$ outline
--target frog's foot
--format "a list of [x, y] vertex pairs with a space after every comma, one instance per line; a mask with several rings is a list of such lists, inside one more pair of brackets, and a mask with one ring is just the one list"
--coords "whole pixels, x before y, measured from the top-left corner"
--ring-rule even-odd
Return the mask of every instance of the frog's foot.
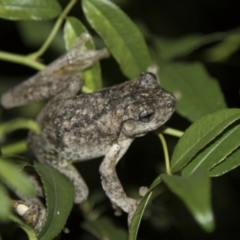
[[122, 214], [122, 209], [118, 206], [116, 204], [112, 204], [112, 208], [114, 209], [114, 215], [117, 216], [121, 216]]
[[141, 186], [139, 189], [139, 195], [142, 197], [144, 197], [147, 193], [149, 189], [147, 189], [149, 188], [145, 186]]
[[45, 222], [46, 216], [46, 209], [39, 199], [35, 198], [31, 199], [30, 199], [26, 202], [19, 200], [14, 200], [13, 203], [13, 208], [16, 213], [30, 226], [34, 228], [35, 232], [38, 233], [42, 228]]
[[[129, 227], [132, 221], [132, 218], [134, 215], [139, 204], [141, 200], [142, 199], [135, 200], [137, 199], [134, 199], [128, 198], [128, 202], [131, 204], [131, 208], [129, 212], [128, 213], [128, 225]], [[129, 202], [130, 200], [131, 202], [131, 203]]]
[[[140, 203], [142, 199], [143, 198], [136, 200], [134, 199], [132, 199], [136, 201], [134, 202], [133, 200], [133, 204], [134, 204], [132, 209], [131, 210], [128, 214], [128, 225], [129, 227], [132, 221], [132, 218], [134, 215], [138, 206]], [[149, 189], [147, 188], [149, 187], [143, 186], [139, 188], [139, 195], [142, 197], [144, 197], [147, 193]]]
[[90, 34], [84, 33], [79, 38], [71, 49], [64, 55], [56, 60], [52, 65], [52, 69], [48, 69], [51, 71], [54, 69], [58, 74], [75, 74], [80, 72], [90, 67], [97, 61], [101, 59], [107, 58], [111, 55], [110, 54], [107, 48], [99, 49], [101, 50], [86, 49], [85, 45], [91, 38]]

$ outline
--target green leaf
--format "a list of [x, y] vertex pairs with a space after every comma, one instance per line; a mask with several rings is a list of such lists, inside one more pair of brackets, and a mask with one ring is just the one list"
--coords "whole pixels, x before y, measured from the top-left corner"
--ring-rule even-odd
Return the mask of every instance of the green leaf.
[[156, 180], [154, 180], [149, 188], [149, 191], [153, 190], [154, 188], [158, 186], [161, 182], [161, 175], [160, 175], [156, 178], [154, 179]]
[[213, 168], [209, 171], [209, 176], [214, 177], [220, 176], [232, 170], [240, 165], [240, 150], [239, 148], [235, 151], [225, 159], [226, 160], [222, 162]]
[[185, 203], [187, 207], [191, 212], [196, 220], [201, 226], [204, 230], [209, 232], [214, 230], [214, 220], [213, 213], [211, 208], [210, 191], [210, 180], [207, 172], [200, 168], [199, 167], [192, 175], [185, 177], [165, 175], [162, 175], [162, 179], [173, 193], [174, 193]]
[[195, 171], [199, 166], [203, 167], [208, 170], [212, 168], [216, 165], [223, 161], [227, 161], [228, 163], [228, 156], [235, 150], [240, 146], [240, 127], [239, 122], [235, 122], [238, 124], [235, 126], [231, 126], [225, 130], [213, 141], [211, 142], [195, 156], [191, 162], [182, 170], [182, 175], [188, 175]]
[[132, 221], [129, 230], [129, 240], [135, 240], [137, 239], [137, 235], [141, 220], [144, 212], [152, 194], [152, 191], [151, 191], [145, 195], [138, 206], [134, 215], [132, 219]]
[[190, 126], [183, 135], [178, 142], [175, 148], [171, 161], [171, 168], [172, 172], [175, 172], [181, 170], [194, 156], [210, 142], [220, 134], [225, 129], [230, 125], [239, 119], [240, 119], [240, 109], [224, 109], [208, 115], [202, 118], [198, 121]]
[[11, 220], [16, 223], [17, 223], [19, 227], [20, 227], [25, 231], [27, 235], [29, 240], [38, 240], [38, 239], [35, 232], [34, 231], [34, 230], [21, 220], [21, 219], [14, 215], [11, 215]]
[[169, 38], [159, 37], [155, 39], [155, 44], [158, 51], [158, 54], [159, 58], [166, 61], [185, 56], [204, 45], [212, 43], [223, 40], [228, 36], [228, 32], [218, 32], [211, 34], [207, 35], [197, 34], [191, 34], [176, 38]]
[[182, 57], [187, 55], [204, 45], [216, 42], [220, 42], [213, 46], [204, 50], [202, 55], [207, 61], [216, 62], [224, 61], [228, 58], [239, 49], [240, 35], [240, 28], [238, 28], [225, 32], [218, 32], [211, 34], [206, 35], [198, 34], [185, 35], [185, 36], [177, 38], [168, 38], [160, 37], [156, 38], [155, 44], [159, 54], [159, 58], [166, 61], [171, 60], [178, 57]]
[[99, 239], [114, 240], [127, 240], [127, 232], [123, 229], [118, 226], [115, 226], [111, 220], [107, 218], [103, 217], [93, 221], [85, 221], [82, 225], [82, 227], [86, 230], [91, 233]]
[[137, 208], [132, 220], [131, 224], [129, 228], [129, 236], [128, 240], [133, 240], [137, 239], [137, 235], [141, 220], [144, 212], [151, 197], [154, 189], [155, 188], [161, 183], [161, 176], [158, 176], [152, 183], [148, 191], [148, 192], [143, 198]]
[[[72, 17], [68, 17], [66, 22], [64, 26], [64, 36], [66, 47], [67, 51], [68, 50], [72, 47], [76, 40], [80, 35], [84, 33], [88, 33], [88, 32], [84, 25], [76, 18]], [[97, 62], [89, 69], [85, 70], [82, 74], [84, 81], [84, 83], [85, 87], [86, 87], [92, 91], [94, 91], [101, 88], [102, 86], [101, 71], [99, 62]], [[95, 49], [94, 43], [92, 39], [86, 43], [86, 45], [84, 51], [91, 50]]]
[[35, 194], [36, 193], [34, 188], [32, 184], [29, 180], [27, 175], [23, 172], [20, 172], [20, 168], [16, 165], [2, 158], [0, 158], [0, 177], [6, 185], [14, 191], [20, 192], [23, 195], [27, 197], [33, 197]]
[[170, 63], [172, 64], [162, 65], [160, 71], [160, 78], [163, 86], [167, 89], [175, 93], [175, 94], [178, 99], [177, 107], [176, 109], [179, 114], [185, 117], [191, 121], [196, 121], [201, 117], [220, 109], [226, 108], [226, 104], [223, 95], [219, 86], [218, 82], [210, 76], [208, 74], [204, 68], [200, 63]]
[[122, 10], [109, 0], [83, 0], [82, 3], [84, 12], [87, 19], [91, 25], [99, 34], [103, 39], [112, 54], [119, 64], [122, 71], [128, 78], [132, 79], [139, 75], [139, 74], [147, 69], [151, 63], [150, 55], [143, 37], [142, 35], [136, 26], [126, 14]]
[[154, 189], [155, 188], [161, 183], [161, 176], [158, 176], [153, 182], [150, 187], [147, 194], [144, 196], [136, 210], [136, 211], [132, 219], [131, 226], [130, 224], [129, 231], [129, 239], [127, 240], [135, 240], [137, 239], [137, 235], [140, 224], [143, 214], [150, 199]]
[[[66, 20], [64, 27], [64, 38], [66, 50], [68, 50], [71, 48], [82, 33], [86, 33], [87, 31], [85, 27], [80, 20], [74, 17], [68, 17]], [[85, 47], [84, 50], [86, 49]]]
[[8, 220], [9, 220], [10, 212], [11, 214], [11, 210], [10, 197], [9, 199], [8, 194], [5, 188], [1, 183], [0, 181], [0, 221], [4, 222]]
[[65, 176], [49, 166], [35, 162], [34, 166], [41, 179], [43, 183], [45, 195], [46, 195], [47, 213], [47, 218], [45, 223], [41, 231], [37, 237], [41, 240], [45, 240], [54, 239], [60, 232], [63, 229], [72, 207], [74, 198], [74, 189], [73, 185]]
[[0, 17], [10, 20], [46, 20], [51, 19], [57, 16], [58, 16], [61, 11], [61, 7], [57, 0], [23, 0], [25, 1], [19, 0], [0, 0]]
[[206, 35], [196, 34], [192, 34], [194, 35], [187, 35], [182, 37], [176, 38], [167, 38], [161, 37], [155, 38], [155, 44], [158, 51], [158, 54], [159, 58], [165, 60], [165, 61], [186, 55], [198, 48], [205, 43], [206, 43], [205, 39]]

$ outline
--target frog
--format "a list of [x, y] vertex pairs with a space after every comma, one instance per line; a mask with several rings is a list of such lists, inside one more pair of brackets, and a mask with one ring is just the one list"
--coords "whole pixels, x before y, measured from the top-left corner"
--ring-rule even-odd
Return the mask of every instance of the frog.
[[[72, 163], [103, 157], [99, 170], [103, 189], [113, 205], [128, 214], [129, 223], [141, 199], [135, 199], [127, 196], [116, 172], [116, 165], [126, 152], [135, 138], [141, 137], [165, 124], [175, 111], [176, 100], [173, 94], [161, 87], [155, 74], [148, 72], [144, 72], [131, 81], [126, 81], [120, 84], [85, 94], [78, 94], [79, 90], [83, 84], [83, 79], [79, 73], [90, 67], [97, 61], [103, 58], [109, 57], [108, 49], [79, 51], [90, 38], [89, 34], [83, 34], [69, 51], [32, 77], [2, 95], [0, 104], [7, 109], [20, 106], [44, 99], [50, 99], [36, 118], [41, 130], [40, 136], [30, 130], [27, 141], [30, 150], [39, 162], [49, 165], [67, 177], [74, 184], [75, 194], [74, 202], [78, 204], [86, 201], [89, 193], [88, 187], [78, 170], [74, 167]], [[45, 215], [41, 217], [40, 224], [36, 223], [35, 228], [40, 229], [44, 221]]]

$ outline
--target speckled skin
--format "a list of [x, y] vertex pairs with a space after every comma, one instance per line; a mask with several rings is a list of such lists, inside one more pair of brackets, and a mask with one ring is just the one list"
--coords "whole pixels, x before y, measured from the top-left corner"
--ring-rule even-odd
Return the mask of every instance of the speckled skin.
[[[71, 51], [66, 56], [68, 60], [63, 68], [61, 59], [50, 65], [50, 68], [54, 69], [52, 80], [46, 80], [42, 89], [44, 94], [40, 94], [42, 90], [38, 89], [36, 100], [42, 99], [41, 95], [52, 97], [36, 119], [41, 128], [41, 134], [38, 136], [30, 131], [28, 141], [29, 147], [39, 161], [46, 163], [50, 165], [65, 175], [73, 182], [75, 189], [75, 203], [83, 202], [88, 197], [88, 189], [79, 172], [75, 169], [71, 163], [77, 161], [83, 161], [102, 156], [105, 156], [100, 167], [100, 171], [103, 188], [113, 204], [119, 207], [124, 211], [129, 213], [130, 220], [137, 206], [139, 201], [131, 198], [127, 197], [117, 176], [115, 166], [127, 150], [131, 143], [134, 139], [158, 128], [168, 120], [174, 111], [176, 101], [173, 95], [165, 90], [159, 85], [155, 76], [151, 73], [143, 73], [136, 79], [119, 85], [104, 89], [88, 94], [76, 95], [82, 84], [81, 78], [72, 71], [66, 71], [69, 60]], [[25, 99], [21, 101], [16, 98], [22, 90], [20, 85], [19, 86], [2, 96], [2, 104], [6, 107], [16, 106], [17, 102], [24, 102], [29, 102], [28, 98], [34, 101], [34, 96], [29, 97], [25, 94]], [[45, 71], [41, 72], [33, 78], [38, 80], [38, 87], [41, 78], [46, 79], [51, 70], [48, 66]], [[93, 56], [93, 61], [106, 56], [106, 51], [104, 54], [97, 52]], [[30, 83], [28, 89], [34, 89], [34, 84]], [[48, 86], [55, 91], [55, 98], [53, 92], [47, 88]], [[64, 85], [60, 82], [63, 78], [65, 80]], [[60, 84], [58, 88], [56, 82]], [[29, 91], [34, 95], [34, 91]]]

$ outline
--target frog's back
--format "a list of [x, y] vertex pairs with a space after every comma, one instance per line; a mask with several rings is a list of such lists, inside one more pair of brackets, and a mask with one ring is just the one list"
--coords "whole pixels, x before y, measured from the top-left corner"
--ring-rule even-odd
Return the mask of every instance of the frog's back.
[[[80, 95], [65, 99], [51, 100], [45, 107], [39, 115], [37, 120], [41, 128], [41, 133], [40, 137], [30, 132], [28, 142], [33, 152], [37, 155], [40, 149], [46, 152], [54, 152], [58, 154], [57, 158], [67, 158], [72, 161], [91, 159], [92, 158], [101, 156], [105, 154], [108, 147], [118, 138], [121, 128], [122, 117], [119, 111], [120, 108], [124, 108], [125, 102], [120, 100], [119, 95], [119, 89], [108, 88], [89, 94]], [[114, 97], [119, 104], [121, 101], [121, 106], [118, 104], [118, 109], [115, 109], [116, 104], [112, 104]]]

